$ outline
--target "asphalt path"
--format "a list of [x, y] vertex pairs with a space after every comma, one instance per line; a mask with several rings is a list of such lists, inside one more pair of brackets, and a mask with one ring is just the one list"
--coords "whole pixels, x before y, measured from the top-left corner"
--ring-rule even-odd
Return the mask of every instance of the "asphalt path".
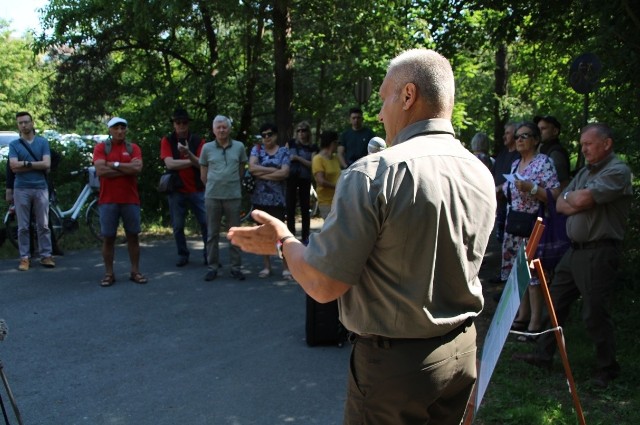
[[[98, 284], [104, 272], [99, 249], [70, 252], [57, 259], [57, 267], [49, 270], [35, 264], [28, 272], [17, 271], [17, 260], [0, 260], [0, 318], [6, 319], [9, 334], [0, 344], [0, 360], [25, 424], [104, 425], [221, 424], [338, 424], [342, 422], [350, 347], [307, 347], [304, 334], [305, 294], [296, 283], [280, 279], [282, 263], [273, 257], [274, 276], [260, 280], [256, 274], [262, 267], [262, 258], [243, 253], [245, 281], [234, 280], [229, 275], [227, 244], [220, 249], [223, 268], [215, 281], [203, 281], [206, 268], [200, 261], [201, 256], [192, 251], [193, 262], [182, 268], [175, 267], [176, 256], [173, 241], [160, 241], [142, 245], [141, 270], [150, 280], [145, 286], [128, 281], [129, 264], [125, 245], [116, 248], [116, 284], [103, 289]], [[0, 386], [0, 394], [10, 414], [10, 406], [4, 386]], [[201, 249], [201, 244], [194, 240], [189, 242], [194, 250]], [[18, 422], [9, 414], [12, 424]]]

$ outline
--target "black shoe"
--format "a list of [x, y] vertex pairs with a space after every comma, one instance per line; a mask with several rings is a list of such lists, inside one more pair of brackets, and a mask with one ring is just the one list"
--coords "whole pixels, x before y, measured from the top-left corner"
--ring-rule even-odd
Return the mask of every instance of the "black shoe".
[[592, 374], [591, 384], [595, 387], [602, 389], [606, 389], [609, 385], [610, 382], [618, 377], [620, 373], [620, 366], [616, 363], [614, 366], [606, 369], [602, 369], [595, 371], [593, 375]]
[[176, 262], [176, 266], [178, 267], [182, 267], [188, 264], [189, 262], [189, 261], [188, 257], [180, 257], [178, 261]]
[[217, 277], [217, 270], [209, 270], [206, 274], [204, 280], [207, 281], [212, 281], [216, 279]]
[[500, 278], [502, 277], [498, 275], [493, 277], [488, 280], [489, 283], [499, 285], [499, 284], [503, 284], [507, 281]]
[[543, 358], [536, 354], [532, 353], [515, 353], [511, 356], [513, 360], [522, 361], [539, 368], [550, 370], [552, 366], [552, 360]]
[[494, 294], [492, 298], [497, 304], [501, 299], [501, 297], [503, 292], [501, 289], [501, 291]]
[[245, 280], [245, 277], [243, 273], [239, 270], [231, 270], [230, 275], [231, 273], [231, 277], [241, 281]]

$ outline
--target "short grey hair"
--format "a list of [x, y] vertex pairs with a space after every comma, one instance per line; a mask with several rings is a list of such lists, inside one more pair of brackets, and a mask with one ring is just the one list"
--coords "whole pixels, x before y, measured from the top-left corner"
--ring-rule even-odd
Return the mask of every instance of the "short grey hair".
[[455, 85], [453, 72], [449, 61], [443, 56], [433, 50], [425, 49], [411, 49], [400, 54], [390, 62], [387, 73], [394, 83], [396, 93], [400, 91], [405, 84], [414, 83], [420, 95], [433, 110], [434, 117], [446, 118], [450, 119], [453, 111], [455, 92]]
[[471, 141], [471, 150], [474, 152], [485, 152], [485, 153], [489, 151], [490, 142], [489, 138], [487, 134], [482, 132], [477, 132], [473, 137]]
[[212, 124], [214, 127], [217, 122], [225, 122], [230, 129], [232, 126], [232, 120], [226, 116], [222, 115], [218, 115], [213, 119]]

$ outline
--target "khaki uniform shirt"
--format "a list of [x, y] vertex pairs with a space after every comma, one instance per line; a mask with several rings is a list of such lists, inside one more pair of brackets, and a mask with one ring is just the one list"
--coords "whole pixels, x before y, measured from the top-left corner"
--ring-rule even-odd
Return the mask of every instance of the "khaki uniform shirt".
[[621, 241], [623, 239], [632, 200], [632, 194], [631, 173], [629, 167], [612, 152], [608, 157], [598, 163], [584, 167], [568, 185], [565, 192], [583, 189], [589, 189], [595, 201], [594, 207], [569, 216], [567, 220], [567, 234], [573, 242], [592, 242], [604, 239], [612, 239]]
[[467, 318], [477, 316], [483, 308], [482, 290], [478, 275], [488, 240], [492, 232], [496, 205], [493, 179], [488, 169], [453, 136], [454, 130], [449, 120], [435, 119], [415, 123], [404, 129], [396, 138], [395, 145], [378, 153], [364, 157], [344, 172], [338, 183], [332, 209], [320, 233], [312, 234], [305, 255], [306, 261], [329, 276], [353, 286], [339, 299], [340, 319], [346, 328], [359, 334], [373, 334], [396, 338], [428, 338], [443, 335], [462, 324]]

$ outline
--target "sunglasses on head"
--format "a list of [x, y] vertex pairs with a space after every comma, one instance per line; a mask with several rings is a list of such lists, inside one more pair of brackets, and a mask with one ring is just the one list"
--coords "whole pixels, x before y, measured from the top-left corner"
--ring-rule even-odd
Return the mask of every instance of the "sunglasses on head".
[[309, 129], [304, 128], [300, 128], [295, 131], [297, 132], [309, 132]]
[[266, 133], [261, 133], [261, 136], [264, 138], [269, 138], [273, 136], [275, 134], [272, 132], [264, 132]]

